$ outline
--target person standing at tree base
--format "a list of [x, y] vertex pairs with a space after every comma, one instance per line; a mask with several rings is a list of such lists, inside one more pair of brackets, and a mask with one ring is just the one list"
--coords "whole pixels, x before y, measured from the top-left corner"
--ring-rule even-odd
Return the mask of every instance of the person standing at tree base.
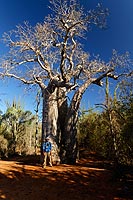
[[46, 137], [45, 142], [43, 144], [43, 163], [42, 167], [45, 168], [47, 164], [48, 160], [49, 162], [49, 164], [52, 168], [52, 156], [51, 155], [52, 145], [50, 141], [50, 138], [48, 137]]

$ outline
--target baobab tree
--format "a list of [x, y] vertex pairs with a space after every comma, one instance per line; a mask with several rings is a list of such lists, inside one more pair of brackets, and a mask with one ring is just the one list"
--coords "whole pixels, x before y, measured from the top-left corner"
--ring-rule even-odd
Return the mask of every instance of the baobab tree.
[[[76, 0], [51, 0], [50, 13], [45, 19], [43, 23], [37, 23], [34, 28], [26, 22], [22, 25], [16, 26], [16, 29], [4, 34], [3, 40], [8, 44], [10, 49], [8, 54], [1, 64], [0, 73], [0, 77], [11, 77], [17, 79], [27, 85], [38, 85], [41, 89], [43, 99], [42, 120], [42, 142], [47, 135], [51, 135], [53, 141], [54, 151], [53, 155], [57, 155], [52, 159], [55, 161], [59, 160], [59, 155], [62, 161], [62, 162], [73, 163], [76, 161], [76, 153], [77, 149], [76, 138], [76, 126], [78, 118], [78, 111], [82, 97], [87, 88], [92, 84], [102, 85], [102, 79], [107, 76], [116, 79], [115, 68], [123, 64], [128, 55], [122, 56], [117, 55], [116, 51], [113, 52], [113, 56], [108, 63], [103, 62], [99, 57], [91, 57], [83, 48], [82, 43], [86, 32], [90, 29], [91, 25], [95, 25], [101, 28], [106, 27], [106, 18], [108, 14], [108, 9], [104, 9], [99, 3], [95, 10], [90, 10], [87, 14], [84, 10], [77, 2]], [[70, 93], [72, 97], [69, 102], [67, 101]]]

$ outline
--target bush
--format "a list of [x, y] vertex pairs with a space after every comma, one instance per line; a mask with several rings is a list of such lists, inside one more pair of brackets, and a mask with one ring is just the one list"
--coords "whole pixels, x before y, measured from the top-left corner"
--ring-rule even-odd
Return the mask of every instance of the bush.
[[0, 157], [4, 157], [7, 156], [8, 142], [4, 137], [5, 136], [0, 135]]

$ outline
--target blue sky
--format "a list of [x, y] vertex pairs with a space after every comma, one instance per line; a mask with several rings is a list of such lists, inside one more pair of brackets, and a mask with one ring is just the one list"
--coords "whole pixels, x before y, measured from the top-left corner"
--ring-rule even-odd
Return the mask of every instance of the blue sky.
[[[111, 57], [112, 49], [115, 49], [122, 53], [129, 51], [133, 59], [133, 0], [80, 0], [80, 3], [84, 6], [86, 10], [93, 8], [100, 2], [106, 7], [109, 8], [110, 14], [108, 18], [108, 29], [104, 31], [96, 28], [87, 34], [87, 39], [85, 42], [85, 46], [86, 50], [92, 54], [94, 53], [95, 55], [99, 54], [102, 59], [107, 60]], [[29, 21], [33, 26], [38, 22], [42, 22], [44, 18], [49, 12], [47, 5], [49, 4], [49, 0], [0, 0], [0, 39], [3, 33], [15, 28], [16, 25], [21, 24], [25, 21]], [[29, 109], [33, 111], [34, 110], [35, 102], [32, 93], [28, 94], [24, 94], [24, 87], [20, 87], [20, 82], [12, 80], [7, 82], [0, 82], [0, 110], [5, 111], [6, 108], [5, 101], [11, 102], [15, 98], [19, 98], [22, 102], [25, 109]], [[103, 88], [99, 89], [98, 87], [91, 87], [86, 93], [82, 102], [83, 108], [86, 104], [91, 107], [94, 103], [101, 102], [103, 97], [104, 90]], [[1, 55], [7, 52], [3, 44], [0, 41], [0, 55]]]

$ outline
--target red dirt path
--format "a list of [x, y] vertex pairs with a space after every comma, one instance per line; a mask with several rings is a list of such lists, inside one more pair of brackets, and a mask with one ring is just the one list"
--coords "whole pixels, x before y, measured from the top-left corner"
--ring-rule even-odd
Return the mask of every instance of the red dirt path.
[[8, 161], [0, 161], [0, 200], [127, 200], [131, 200], [131, 198], [124, 195], [120, 195], [120, 191], [122, 191], [121, 185], [117, 182], [112, 180], [112, 171], [104, 167], [103, 161], [96, 160], [90, 157], [90, 158], [81, 160], [75, 165], [61, 165], [50, 167], [46, 167], [46, 169], [42, 169], [40, 165], [34, 163], [22, 162], [22, 160]]

